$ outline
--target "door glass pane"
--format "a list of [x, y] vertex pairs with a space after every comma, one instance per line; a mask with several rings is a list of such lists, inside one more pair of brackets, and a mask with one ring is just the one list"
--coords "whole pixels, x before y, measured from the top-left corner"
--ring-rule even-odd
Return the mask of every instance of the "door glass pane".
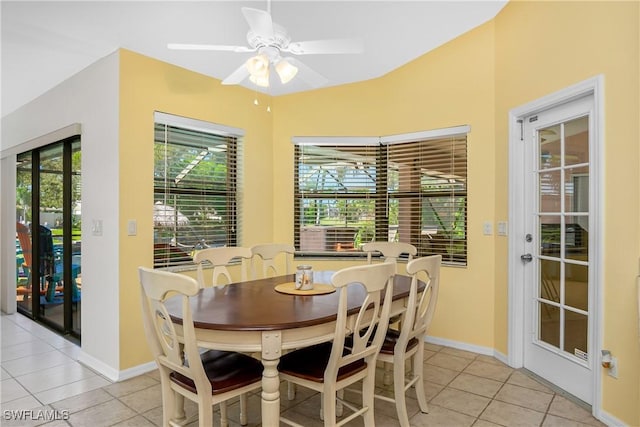
[[588, 266], [565, 263], [565, 304], [568, 306], [580, 309], [580, 310], [588, 311]]
[[[30, 152], [17, 155], [16, 183], [16, 216], [17, 220], [16, 229], [16, 284], [17, 290], [16, 295], [18, 307], [30, 313], [32, 309], [32, 284], [35, 282], [32, 278], [32, 243], [30, 230], [30, 226], [32, 218], [31, 212], [32, 194], [32, 182], [31, 178], [32, 168], [32, 157]], [[35, 280], [36, 285], [39, 280]]]
[[543, 171], [539, 173], [540, 208], [539, 208], [541, 212], [560, 212], [562, 207], [561, 202], [561, 171]]
[[41, 315], [61, 328], [64, 327], [63, 287], [64, 265], [62, 261], [62, 250], [63, 238], [62, 234], [63, 210], [63, 144], [59, 143], [40, 151], [40, 167], [39, 171], [40, 181], [40, 264], [43, 268], [43, 276], [42, 291], [43, 295], [40, 299], [40, 307]]
[[560, 262], [551, 261], [542, 259], [544, 260], [540, 260], [540, 282], [539, 297], [548, 300], [560, 303], [559, 292], [561, 288], [560, 275]]
[[540, 340], [556, 347], [560, 347], [560, 311], [558, 307], [543, 303], [539, 303], [539, 317], [540, 321], [539, 336]]
[[569, 212], [579, 212], [583, 213], [589, 211], [589, 166], [582, 166], [580, 167], [566, 168], [564, 181], [566, 210]]
[[72, 233], [71, 240], [72, 248], [71, 252], [72, 256], [71, 265], [72, 272], [71, 276], [72, 280], [71, 286], [72, 298], [72, 329], [79, 335], [81, 331], [81, 299], [82, 277], [82, 237], [81, 233], [82, 219], [81, 215], [82, 211], [81, 194], [82, 185], [81, 166], [81, 145], [80, 141], [72, 142], [71, 179], [72, 184], [71, 193], [71, 225]]
[[564, 339], [565, 343], [564, 350], [569, 353], [580, 356], [581, 352], [587, 353], [588, 345], [588, 327], [587, 316], [580, 313], [576, 313], [569, 310], [565, 310], [565, 316]]
[[561, 216], [542, 215], [539, 220], [540, 224], [539, 237], [540, 235], [540, 254], [547, 256], [560, 257], [561, 229]]
[[588, 216], [566, 216], [565, 237], [565, 258], [573, 260], [588, 261], [588, 248], [589, 242], [588, 231]]
[[561, 141], [560, 124], [538, 130], [538, 136], [540, 151], [538, 169], [547, 169], [561, 166]]
[[580, 164], [589, 162], [589, 151], [588, 116], [578, 118], [564, 123], [565, 141], [565, 165]]

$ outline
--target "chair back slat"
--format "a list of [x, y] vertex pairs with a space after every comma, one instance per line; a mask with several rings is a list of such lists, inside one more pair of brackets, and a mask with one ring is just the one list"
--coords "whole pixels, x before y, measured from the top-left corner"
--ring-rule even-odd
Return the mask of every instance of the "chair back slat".
[[370, 265], [372, 262], [372, 256], [374, 252], [380, 253], [384, 258], [384, 262], [387, 262], [396, 264], [399, 257], [403, 254], [408, 254], [408, 259], [410, 262], [417, 253], [417, 249], [413, 244], [402, 242], [395, 242], [379, 241], [377, 242], [371, 242], [365, 243], [362, 247], [363, 251], [367, 252], [367, 261]]
[[[295, 252], [294, 245], [275, 243], [273, 244], [262, 244], [253, 246], [251, 249], [253, 257], [251, 262], [252, 278], [256, 279], [292, 273], [291, 269], [292, 259]], [[284, 255], [284, 270], [277, 268], [276, 260], [281, 254]], [[258, 259], [260, 259], [262, 263], [262, 276], [259, 276], [258, 271]]]
[[[393, 278], [395, 274], [395, 267], [389, 263], [376, 264], [350, 267], [340, 270], [332, 275], [331, 281], [339, 293], [338, 313], [332, 351], [325, 373], [325, 380], [335, 379], [340, 368], [363, 358], [368, 363], [374, 363], [385, 336], [388, 325], [393, 289]], [[347, 325], [348, 309], [348, 285], [359, 285], [364, 288], [365, 298], [352, 325]], [[352, 345], [345, 350], [344, 345], [347, 332], [352, 333]]]
[[[241, 272], [241, 276], [240, 280], [244, 281], [247, 280], [247, 263], [250, 259], [252, 255], [251, 250], [245, 247], [219, 247], [204, 249], [197, 251], [194, 256], [194, 261], [197, 265], [197, 280], [201, 288], [232, 283], [233, 279], [227, 267], [234, 258], [240, 258], [241, 262], [240, 268]], [[213, 266], [211, 282], [205, 281], [203, 264], [206, 260]], [[224, 277], [224, 280], [220, 277]]]
[[[435, 255], [413, 259], [407, 265], [407, 273], [411, 275], [412, 279], [410, 293], [398, 343], [404, 343], [404, 346], [411, 338], [418, 338], [422, 339], [429, 327], [435, 311], [439, 290], [440, 269], [442, 257], [441, 255]], [[417, 287], [419, 280], [426, 284], [419, 293]]]

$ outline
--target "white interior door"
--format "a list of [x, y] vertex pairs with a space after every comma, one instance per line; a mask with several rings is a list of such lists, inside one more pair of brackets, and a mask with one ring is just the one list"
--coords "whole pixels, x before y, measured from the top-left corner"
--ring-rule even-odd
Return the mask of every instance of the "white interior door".
[[524, 367], [530, 370], [588, 403], [593, 401], [593, 377], [596, 358], [594, 340], [594, 275], [592, 266], [594, 218], [593, 210], [591, 169], [593, 128], [593, 96], [584, 97], [523, 118], [524, 157], [523, 161], [524, 215], [524, 251], [523, 255], [525, 308], [524, 317]]

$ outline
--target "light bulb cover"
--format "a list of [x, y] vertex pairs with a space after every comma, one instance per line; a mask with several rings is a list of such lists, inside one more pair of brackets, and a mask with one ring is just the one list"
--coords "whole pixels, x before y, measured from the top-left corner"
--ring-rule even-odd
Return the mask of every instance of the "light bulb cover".
[[278, 74], [282, 83], [285, 84], [292, 80], [296, 75], [298, 71], [298, 68], [290, 63], [284, 59], [281, 59], [275, 66], [276, 71]]
[[258, 86], [263, 87], [269, 87], [269, 74], [267, 71], [266, 75], [260, 76], [249, 75], [249, 80]]
[[260, 54], [250, 58], [246, 61], [245, 65], [251, 76], [258, 77], [262, 77], [268, 75], [269, 69], [269, 61], [268, 57], [264, 54]]

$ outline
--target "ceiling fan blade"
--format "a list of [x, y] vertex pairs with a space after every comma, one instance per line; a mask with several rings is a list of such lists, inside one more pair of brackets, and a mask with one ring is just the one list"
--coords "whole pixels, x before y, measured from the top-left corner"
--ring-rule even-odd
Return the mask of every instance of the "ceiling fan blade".
[[267, 11], [245, 7], [242, 7], [241, 10], [247, 21], [251, 30], [256, 35], [266, 39], [274, 39], [274, 30], [271, 15]]
[[253, 52], [257, 49], [241, 46], [220, 45], [200, 44], [188, 44], [170, 43], [167, 45], [167, 49], [180, 50], [216, 51], [243, 52]]
[[298, 55], [311, 54], [355, 54], [363, 52], [363, 44], [362, 39], [334, 39], [294, 42], [290, 43], [288, 47], [281, 50]]
[[222, 83], [224, 85], [233, 85], [241, 83], [243, 80], [249, 76], [249, 72], [245, 64], [243, 64], [223, 80]]
[[300, 61], [295, 58], [291, 57], [286, 57], [285, 60], [299, 69], [297, 76], [311, 86], [311, 87], [316, 88], [320, 87], [326, 84], [329, 80], [325, 77], [310, 68]]

